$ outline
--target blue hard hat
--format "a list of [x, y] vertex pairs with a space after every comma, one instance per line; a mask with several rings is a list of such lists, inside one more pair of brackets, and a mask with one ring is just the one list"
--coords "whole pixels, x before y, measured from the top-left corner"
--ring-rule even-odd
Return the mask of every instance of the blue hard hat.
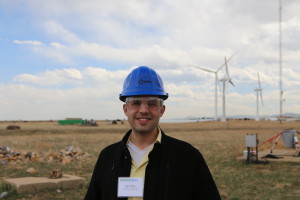
[[153, 95], [158, 96], [164, 100], [168, 99], [168, 93], [165, 92], [162, 80], [160, 76], [152, 69], [146, 66], [140, 66], [132, 71], [126, 78], [123, 85], [123, 90], [119, 97], [120, 101], [125, 101], [126, 97], [132, 96], [147, 95]]

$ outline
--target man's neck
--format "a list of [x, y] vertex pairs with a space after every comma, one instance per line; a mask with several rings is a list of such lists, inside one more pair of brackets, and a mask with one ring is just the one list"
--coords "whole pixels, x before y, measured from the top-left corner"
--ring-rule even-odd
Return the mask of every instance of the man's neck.
[[159, 131], [159, 130], [157, 127], [153, 132], [149, 133], [140, 133], [136, 132], [133, 130], [130, 136], [129, 140], [136, 146], [141, 149], [144, 149], [155, 142], [157, 138]]

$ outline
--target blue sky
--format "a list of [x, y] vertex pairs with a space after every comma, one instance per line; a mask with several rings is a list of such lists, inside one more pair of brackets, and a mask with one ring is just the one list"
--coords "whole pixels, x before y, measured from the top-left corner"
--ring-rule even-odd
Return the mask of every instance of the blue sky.
[[[157, 70], [164, 80], [165, 87], [170, 96], [166, 103], [167, 108], [164, 118], [177, 118], [189, 116], [208, 117], [214, 116], [214, 75], [189, 66], [195, 66], [216, 71], [224, 62], [224, 57], [229, 57], [238, 51], [228, 64], [231, 77], [236, 87], [228, 86], [226, 92], [226, 115], [255, 115], [256, 103], [257, 72], [259, 72], [263, 93], [264, 106], [260, 105], [260, 115], [279, 114], [279, 22], [279, 0], [213, 0], [189, 0], [185, 1], [173, 0], [158, 1], [148, 0], [141, 1], [135, 0], [125, 1], [91, 0], [87, 1], [75, 0], [58, 0], [44, 1], [32, 0], [24, 1], [12, 0], [8, 1], [0, 0], [0, 101], [1, 113], [0, 120], [36, 120], [61, 119], [67, 117], [77, 117], [99, 119], [125, 118], [122, 109], [122, 103], [117, 99], [126, 75], [137, 66], [147, 65]], [[300, 18], [298, 12], [300, 5], [299, 0], [282, 0], [282, 57], [284, 102], [283, 112], [300, 113], [300, 39]], [[218, 114], [221, 115], [221, 94], [218, 94]], [[221, 79], [225, 73], [223, 67], [218, 74]]]

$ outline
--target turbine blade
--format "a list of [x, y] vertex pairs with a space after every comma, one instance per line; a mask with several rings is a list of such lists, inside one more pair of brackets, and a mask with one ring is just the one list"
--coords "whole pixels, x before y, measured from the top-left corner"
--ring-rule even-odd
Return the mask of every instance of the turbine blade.
[[225, 87], [225, 92], [227, 90], [228, 86], [227, 82], [226, 84], [227, 81], [225, 79], [224, 83]]
[[260, 72], [257, 72], [258, 78], [259, 89], [260, 88], [261, 88], [260, 78], [259, 73]]
[[262, 94], [262, 90], [260, 90], [260, 94], [261, 100], [262, 106], [263, 104], [263, 99]]
[[218, 84], [218, 88], [219, 88], [221, 94], [222, 94], [221, 87], [220, 88], [220, 83], [217, 72], [215, 72], [216, 74]]
[[214, 73], [214, 71], [203, 68], [194, 66], [189, 65], [192, 67], [205, 71], [209, 72]]
[[225, 63], [226, 75], [229, 80], [230, 78], [228, 68], [226, 56], [225, 58]]
[[223, 63], [216, 71], [216, 72], [220, 71], [223, 66], [225, 66], [225, 63]]
[[237, 50], [228, 60], [228, 63], [238, 52]]
[[[228, 62], [239, 52], [237, 51], [226, 61]], [[223, 63], [217, 70], [217, 73], [224, 65], [225, 67], [225, 63]]]
[[231, 83], [231, 85], [235, 87], [234, 83], [230, 80], [232, 79], [229, 79], [229, 83]]

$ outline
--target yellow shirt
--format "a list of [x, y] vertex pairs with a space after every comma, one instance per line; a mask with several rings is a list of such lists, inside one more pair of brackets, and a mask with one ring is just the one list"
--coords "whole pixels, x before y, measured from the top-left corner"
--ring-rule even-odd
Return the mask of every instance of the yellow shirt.
[[[145, 173], [148, 162], [149, 161], [148, 158], [149, 153], [152, 151], [154, 146], [153, 146], [143, 158], [139, 165], [138, 166], [132, 158], [131, 170], [130, 177], [139, 178], [143, 178], [145, 177]], [[161, 131], [159, 128], [159, 133], [158, 135], [155, 143], [157, 142], [161, 143]], [[129, 197], [128, 200], [143, 200], [143, 198], [141, 197]]]

